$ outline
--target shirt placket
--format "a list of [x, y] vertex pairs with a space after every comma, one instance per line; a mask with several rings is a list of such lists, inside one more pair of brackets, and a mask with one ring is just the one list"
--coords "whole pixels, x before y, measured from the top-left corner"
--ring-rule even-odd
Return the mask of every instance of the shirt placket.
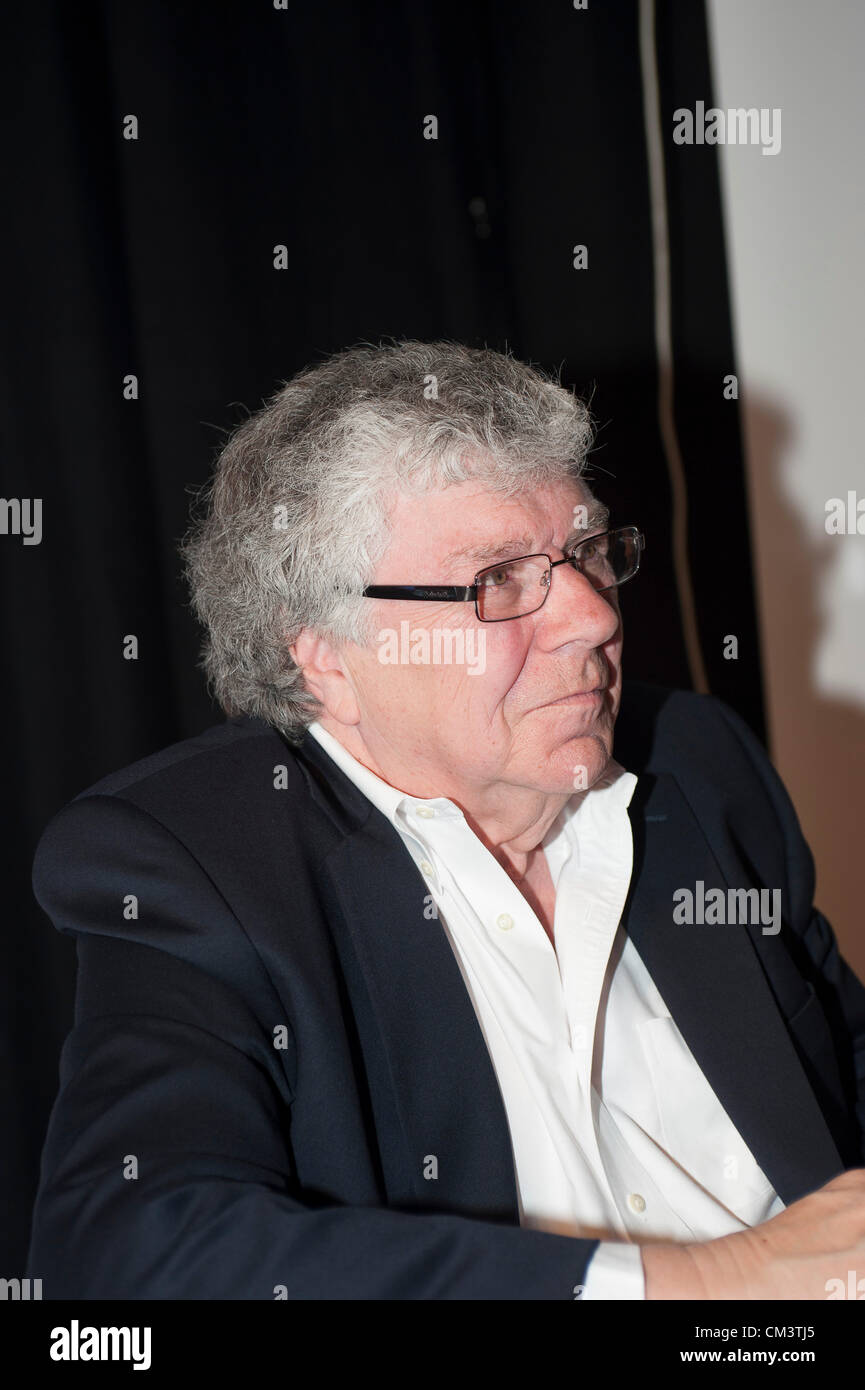
[[632, 872], [633, 843], [625, 806], [619, 804], [619, 789], [600, 789], [590, 807], [582, 802], [569, 823], [573, 851], [563, 864], [557, 886], [556, 939], [578, 1079], [578, 1093], [575, 1100], [581, 1120], [580, 1140], [589, 1151], [608, 1206], [610, 1223], [628, 1240], [632, 1223], [624, 1213], [613, 1184], [617, 1174], [613, 1165], [613, 1182], [610, 1177], [609, 1158], [599, 1123], [600, 1098], [595, 1094], [592, 1082], [600, 1002]]
[[599, 1136], [592, 1086], [594, 1043], [599, 1007], [612, 944], [618, 923], [613, 910], [597, 902], [566, 893], [564, 897], [562, 932], [557, 935], [559, 954], [565, 980], [565, 993], [577, 1087], [574, 1100], [577, 1117], [577, 1135], [582, 1148], [591, 1155], [591, 1163], [606, 1200], [611, 1225], [627, 1236], [627, 1224], [623, 1219], [607, 1170]]
[[[479, 932], [476, 944], [485, 960], [474, 957], [472, 976], [475, 990], [499, 1021], [529, 1091], [535, 1096], [538, 1111], [570, 1194], [571, 1218], [578, 1224], [586, 1222], [587, 1182], [595, 1189], [599, 1206], [590, 1214], [589, 1225], [612, 1226], [621, 1233], [626, 1234], [605, 1174], [592, 1119], [590, 1069], [580, 1072], [584, 1048], [574, 1049], [574, 1030], [566, 1003], [558, 957], [535, 914], [502, 867], [490, 857], [479, 870], [477, 857], [474, 900], [491, 905], [482, 918], [461, 893], [461, 915], [471, 914]], [[436, 861], [442, 900], [460, 892], [451, 868], [470, 850], [477, 856], [477, 846], [465, 844], [466, 827], [451, 819], [439, 823], [435, 837], [438, 855], [428, 841], [427, 852]], [[588, 1013], [596, 1014], [609, 947], [603, 925], [596, 925], [590, 942], [591, 978], [587, 1000]], [[550, 858], [555, 877], [571, 853], [561, 842]], [[508, 1027], [508, 1015], [501, 1015], [502, 999], [511, 995], [510, 1016], [517, 1026]], [[499, 984], [490, 990], [490, 968], [499, 972]], [[548, 1093], [543, 1105], [537, 1098], [539, 1083]], [[576, 1179], [575, 1162], [582, 1168], [582, 1178]]]

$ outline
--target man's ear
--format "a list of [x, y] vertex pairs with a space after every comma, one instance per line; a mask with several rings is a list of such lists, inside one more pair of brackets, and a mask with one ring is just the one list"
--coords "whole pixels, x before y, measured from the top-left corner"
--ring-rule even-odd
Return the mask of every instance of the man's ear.
[[332, 718], [343, 724], [358, 724], [360, 717], [360, 711], [351, 680], [339, 649], [327, 638], [305, 627], [289, 647], [290, 655], [302, 672], [306, 687]]

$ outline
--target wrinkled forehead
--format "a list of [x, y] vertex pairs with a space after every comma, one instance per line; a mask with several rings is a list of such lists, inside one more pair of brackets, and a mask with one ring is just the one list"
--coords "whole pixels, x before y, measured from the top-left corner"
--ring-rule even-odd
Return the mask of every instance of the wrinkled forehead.
[[434, 564], [442, 575], [460, 569], [478, 567], [505, 557], [562, 547], [572, 536], [604, 528], [608, 515], [607, 509], [594, 497], [584, 479], [567, 478], [515, 493], [501, 493], [474, 480], [454, 484], [435, 492], [418, 495], [395, 494], [389, 509], [391, 534], [383, 565], [388, 572], [395, 564], [403, 568], [422, 557], [425, 565]]

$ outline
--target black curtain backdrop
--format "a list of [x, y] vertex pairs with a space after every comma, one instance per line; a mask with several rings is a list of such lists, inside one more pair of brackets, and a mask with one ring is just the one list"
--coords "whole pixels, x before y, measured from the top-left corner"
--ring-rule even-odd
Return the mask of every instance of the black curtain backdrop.
[[[599, 426], [593, 484], [620, 522], [638, 521], [649, 539], [644, 572], [624, 593], [627, 675], [692, 686], [673, 562], [670, 473], [659, 424], [651, 209], [637, 0], [500, 4], [454, 0], [333, 0], [328, 4], [66, 4], [21, 6], [4, 44], [5, 210], [0, 226], [6, 282], [2, 331], [2, 496], [43, 499], [42, 543], [0, 534], [5, 843], [3, 1004], [6, 1165], [0, 1186], [0, 1276], [21, 1275], [45, 1122], [56, 1090], [59, 1049], [72, 1021], [75, 945], [55, 932], [30, 895], [34, 843], [53, 812], [101, 775], [218, 720], [196, 667], [198, 638], [180, 579], [176, 545], [187, 524], [189, 489], [205, 481], [224, 434], [301, 366], [360, 339], [444, 337], [511, 350], [550, 369], [589, 397]], [[763, 711], [737, 402], [723, 398], [723, 377], [735, 372], [715, 149], [672, 145], [673, 109], [712, 99], [705, 13], [697, 0], [661, 1], [654, 17], [666, 175], [676, 425], [687, 487], [690, 567], [708, 688], [728, 701], [763, 735]], [[738, 636], [739, 660], [723, 658], [725, 635]], [[573, 268], [574, 245], [587, 246], [588, 269]], [[122, 657], [127, 635], [139, 638], [138, 660]], [[125, 117], [138, 117], [138, 139], [124, 139]], [[437, 116], [438, 139], [424, 139], [426, 116]], [[123, 397], [128, 374], [138, 377], [138, 399]], [[287, 247], [287, 269], [274, 269], [275, 246]]]

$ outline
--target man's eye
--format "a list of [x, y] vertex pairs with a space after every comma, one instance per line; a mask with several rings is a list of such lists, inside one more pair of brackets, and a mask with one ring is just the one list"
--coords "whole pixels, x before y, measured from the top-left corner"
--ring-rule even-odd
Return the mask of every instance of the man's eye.
[[599, 537], [595, 540], [592, 539], [584, 541], [572, 552], [586, 560], [591, 560], [607, 554], [607, 537]]
[[503, 568], [487, 572], [483, 577], [483, 582], [485, 587], [501, 587], [509, 581], [512, 576], [510, 568]]

